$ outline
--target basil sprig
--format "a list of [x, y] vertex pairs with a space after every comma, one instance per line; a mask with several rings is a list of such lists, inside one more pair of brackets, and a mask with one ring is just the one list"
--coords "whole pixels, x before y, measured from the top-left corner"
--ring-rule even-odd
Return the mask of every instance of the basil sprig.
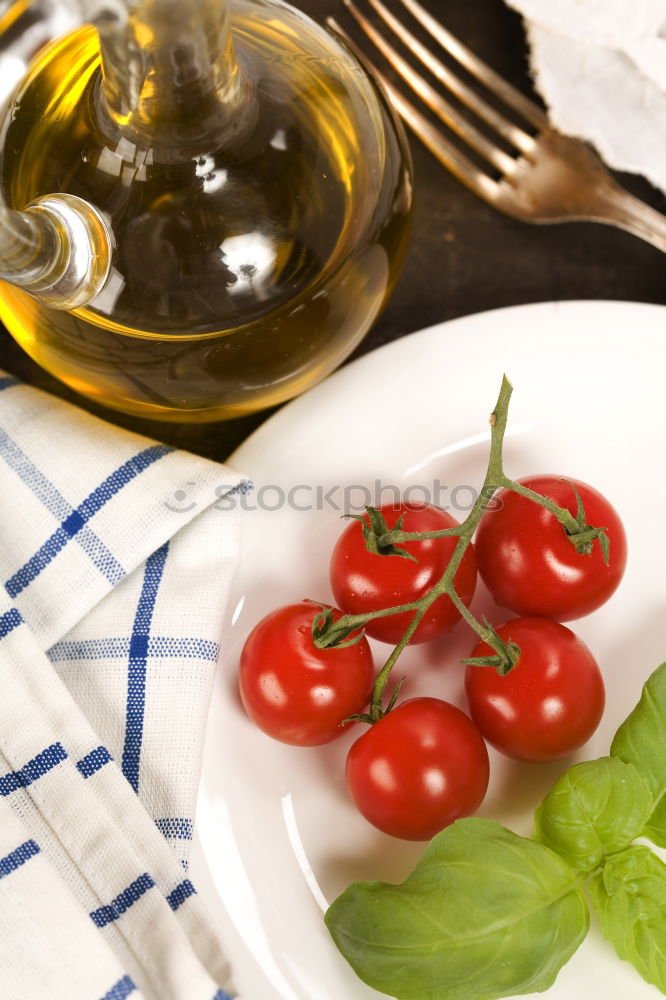
[[575, 765], [559, 778], [536, 812], [534, 839], [520, 837], [490, 819], [461, 819], [435, 836], [409, 877], [400, 886], [379, 882], [352, 883], [330, 906], [324, 919], [337, 946], [363, 981], [398, 1000], [491, 1000], [548, 989], [588, 932], [589, 914], [582, 888], [585, 882], [605, 935], [622, 958], [631, 962], [643, 977], [666, 994], [666, 867], [648, 847], [632, 843], [640, 836], [666, 847], [666, 662], [648, 679], [638, 704], [617, 732], [609, 756]]

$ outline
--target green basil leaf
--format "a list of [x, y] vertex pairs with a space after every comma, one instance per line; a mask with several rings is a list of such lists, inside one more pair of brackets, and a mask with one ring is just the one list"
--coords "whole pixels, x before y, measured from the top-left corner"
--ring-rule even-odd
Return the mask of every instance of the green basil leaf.
[[644, 685], [640, 700], [616, 733], [611, 746], [611, 753], [625, 761], [633, 763], [649, 784], [657, 801], [666, 793], [666, 756], [663, 751], [666, 746], [666, 662], [652, 674]]
[[535, 838], [556, 852], [573, 868], [580, 871], [588, 871], [598, 866], [604, 856], [625, 849], [641, 833], [652, 811], [653, 801], [650, 789], [633, 764], [627, 763], [617, 757], [604, 757], [574, 765], [560, 777], [537, 810], [535, 817]]
[[666, 663], [663, 663], [650, 677], [644, 686], [639, 702], [618, 730], [612, 742], [611, 754], [634, 765], [651, 789], [654, 804], [651, 818], [646, 825], [645, 833], [661, 846], [666, 846]]
[[662, 992], [666, 992], [666, 866], [648, 847], [637, 845], [607, 859], [603, 868], [591, 881], [590, 888], [594, 905], [600, 917], [605, 936], [614, 946], [619, 956], [632, 963], [646, 981], [657, 986]]
[[474, 818], [459, 820], [434, 837], [412, 874], [399, 886], [373, 881], [352, 884], [330, 907], [324, 919], [337, 946], [363, 981], [399, 1000], [489, 1000], [547, 989], [586, 935], [590, 913], [573, 871], [548, 848], [515, 834], [491, 820]]

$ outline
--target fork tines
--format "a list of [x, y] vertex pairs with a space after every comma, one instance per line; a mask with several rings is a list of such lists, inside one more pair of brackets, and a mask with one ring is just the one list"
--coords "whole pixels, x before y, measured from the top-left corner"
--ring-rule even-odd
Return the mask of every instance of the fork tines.
[[[346, 7], [370, 41], [397, 73], [445, 125], [504, 177], [510, 177], [516, 160], [482, 131], [405, 59], [389, 37], [397, 39], [436, 80], [465, 107], [483, 121], [520, 155], [530, 155], [534, 147], [534, 140], [531, 134], [507, 118], [439, 58], [380, 0], [366, 0], [365, 6], [371, 8], [385, 31], [378, 30], [376, 21], [365, 15], [355, 0], [343, 0]], [[403, 7], [414, 19], [459, 66], [538, 131], [548, 126], [546, 115], [539, 107], [496, 73], [456, 38], [415, 0], [400, 0]], [[489, 196], [488, 186], [495, 188], [495, 181], [484, 172], [413, 104], [373, 64], [372, 69], [381, 80], [393, 104], [407, 123], [439, 159], [462, 180]], [[336, 30], [345, 34], [337, 23], [329, 19]]]
[[[482, 198], [504, 213], [532, 224], [587, 220], [621, 227], [666, 252], [666, 218], [619, 186], [589, 146], [574, 137], [562, 135], [550, 126], [545, 112], [500, 76], [457, 39], [416, 0], [342, 0], [364, 34], [413, 93], [416, 104], [380, 72], [331, 18], [328, 22], [344, 36], [359, 58], [380, 78], [394, 107], [425, 145], [454, 174]], [[389, 1], [415, 27], [413, 32], [388, 8]]]

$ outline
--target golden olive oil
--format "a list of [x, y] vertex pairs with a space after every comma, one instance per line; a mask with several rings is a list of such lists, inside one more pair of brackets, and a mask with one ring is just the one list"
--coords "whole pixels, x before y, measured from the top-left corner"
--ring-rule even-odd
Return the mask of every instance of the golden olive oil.
[[98, 38], [94, 28], [81, 28], [42, 52], [19, 91], [4, 129], [2, 184], [9, 205], [22, 209], [39, 195], [63, 190], [88, 200], [109, 218], [115, 241], [112, 277], [92, 305], [67, 313], [45, 307], [11, 285], [0, 284], [0, 318], [23, 347], [42, 366], [79, 391], [105, 405], [142, 416], [193, 421], [220, 419], [276, 404], [305, 390], [336, 367], [366, 333], [394, 285], [404, 255], [411, 201], [408, 157], [402, 136], [375, 87], [328, 33], [291, 8], [271, 6], [257, 0], [239, 0], [233, 6], [233, 35], [239, 72], [244, 74], [249, 98], [221, 145], [184, 142], [162, 131], [150, 145], [131, 143], [105, 111]]

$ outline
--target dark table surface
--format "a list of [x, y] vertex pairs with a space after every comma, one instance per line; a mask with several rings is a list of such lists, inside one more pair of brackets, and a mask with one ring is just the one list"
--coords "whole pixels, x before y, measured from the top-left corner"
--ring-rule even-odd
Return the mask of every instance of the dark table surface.
[[[501, 215], [461, 186], [416, 140], [412, 141], [415, 176], [415, 209], [411, 242], [402, 277], [384, 313], [352, 357], [356, 357], [415, 330], [462, 315], [529, 302], [574, 299], [616, 299], [666, 304], [666, 258], [658, 251], [631, 236], [607, 226], [580, 223], [551, 226], [530, 226]], [[82, 399], [38, 368], [0, 327], [0, 365], [29, 382], [72, 401], [117, 424], [222, 461], [270, 414], [270, 410], [231, 422], [202, 425], [169, 424], [140, 420], [105, 410]], [[521, 19], [500, 0], [423, 0], [459, 37], [521, 89], [530, 92], [525, 39]], [[340, 0], [300, 0], [296, 5], [320, 21], [330, 14], [347, 24]], [[621, 175], [622, 184], [666, 214], [666, 197], [639, 178]]]

